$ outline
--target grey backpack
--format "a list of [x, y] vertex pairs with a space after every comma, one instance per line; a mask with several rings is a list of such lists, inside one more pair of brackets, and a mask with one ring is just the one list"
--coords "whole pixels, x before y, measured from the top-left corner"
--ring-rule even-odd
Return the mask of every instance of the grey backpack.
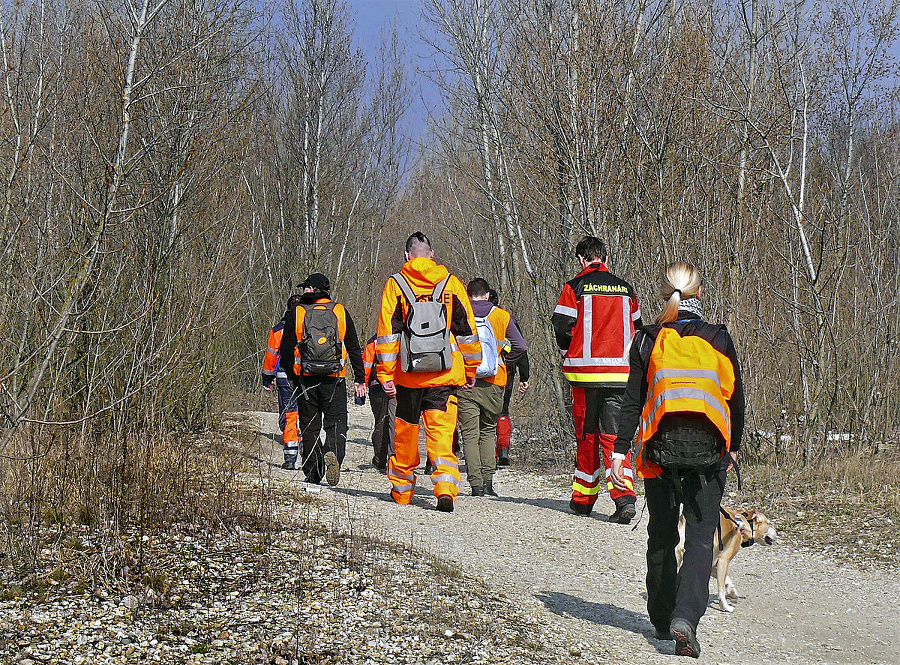
[[430, 297], [417, 298], [406, 279], [400, 272], [392, 276], [410, 305], [404, 328], [401, 334], [399, 358], [403, 372], [442, 372], [452, 367], [452, 353], [447, 316], [447, 309], [442, 300], [445, 288], [450, 276], [449, 274], [436, 285]]

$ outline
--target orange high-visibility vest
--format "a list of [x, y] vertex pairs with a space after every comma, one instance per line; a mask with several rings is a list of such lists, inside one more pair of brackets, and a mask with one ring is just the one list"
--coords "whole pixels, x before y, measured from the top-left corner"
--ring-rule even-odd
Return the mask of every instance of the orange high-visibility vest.
[[734, 369], [729, 359], [717, 350], [706, 340], [694, 335], [681, 336], [675, 329], [663, 327], [658, 335], [649, 359], [647, 376], [648, 393], [641, 417], [640, 447], [636, 462], [640, 477], [657, 477], [662, 470], [659, 466], [644, 459], [644, 445], [657, 433], [661, 420], [666, 414], [686, 412], [704, 414], [722, 436], [728, 451], [731, 443], [731, 417], [728, 402], [734, 391], [735, 381]]
[[301, 357], [299, 348], [300, 342], [303, 338], [303, 330], [307, 308], [326, 309], [331, 304], [337, 319], [337, 329], [338, 337], [341, 343], [341, 357], [340, 361], [341, 367], [339, 371], [328, 375], [334, 377], [346, 377], [346, 368], [348, 356], [346, 346], [344, 342], [347, 328], [347, 318], [346, 311], [342, 304], [333, 302], [327, 298], [319, 298], [313, 305], [298, 305], [296, 309], [295, 328], [297, 344], [294, 350], [294, 374], [299, 377], [305, 374], [302, 370]]

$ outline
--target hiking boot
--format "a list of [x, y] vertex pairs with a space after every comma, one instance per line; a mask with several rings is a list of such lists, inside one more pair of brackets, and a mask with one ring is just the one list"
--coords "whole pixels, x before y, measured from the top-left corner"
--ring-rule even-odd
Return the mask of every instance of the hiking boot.
[[296, 459], [285, 459], [281, 466], [282, 469], [291, 470], [295, 470]]
[[325, 477], [329, 485], [334, 486], [338, 484], [340, 477], [340, 464], [335, 453], [332, 450], [325, 453], [324, 458], [326, 469]]
[[439, 496], [437, 500], [437, 505], [436, 507], [438, 511], [450, 513], [454, 511], [454, 504], [453, 499], [449, 494], [445, 494]]
[[570, 510], [574, 513], [578, 515], [585, 516], [590, 516], [592, 509], [592, 505], [589, 505], [578, 503], [573, 499], [571, 499], [569, 505]]
[[474, 497], [480, 497], [485, 495], [485, 491], [484, 487], [480, 486], [472, 486], [471, 491], [471, 495]]
[[500, 449], [498, 455], [497, 462], [498, 466], [510, 466], [510, 460], [508, 452], [508, 449]]
[[668, 641], [673, 639], [671, 632], [669, 628], [663, 628], [654, 625], [655, 632], [654, 637], [658, 640], [664, 641]]
[[700, 652], [700, 647], [696, 637], [695, 629], [685, 620], [680, 618], [672, 619], [670, 630], [671, 636], [675, 641], [675, 655], [699, 658]]
[[484, 485], [484, 494], [488, 496], [497, 497], [499, 496], [493, 487], [492, 480], [487, 480]]
[[387, 462], [380, 462], [377, 458], [373, 457], [372, 460], [372, 464], [377, 470], [382, 471], [386, 471], [387, 467]]
[[615, 511], [609, 516], [608, 521], [612, 523], [616, 523], [625, 525], [629, 524], [636, 514], [635, 502], [631, 501], [627, 502], [623, 501], [618, 503]]

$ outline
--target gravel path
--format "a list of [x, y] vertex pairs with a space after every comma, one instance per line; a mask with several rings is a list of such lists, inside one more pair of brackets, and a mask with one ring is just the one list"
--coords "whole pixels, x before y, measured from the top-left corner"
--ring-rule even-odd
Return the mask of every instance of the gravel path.
[[[311, 487], [303, 483], [302, 473], [278, 469], [281, 452], [272, 439], [277, 430], [275, 413], [259, 413], [263, 475], [285, 489], [313, 493], [340, 508], [337, 527], [363, 535], [419, 548], [462, 568], [464, 574], [480, 578], [546, 627], [546, 641], [590, 662], [597, 660], [637, 663], [684, 662], [670, 655], [673, 643], [654, 640], [645, 610], [644, 561], [646, 515], [637, 529], [607, 523], [605, 513], [584, 519], [568, 512], [569, 477], [538, 475], [513, 468], [501, 470], [494, 479], [500, 499], [468, 497], [466, 483], [452, 515], [435, 512], [430, 478], [420, 475], [413, 504], [399, 507], [389, 499], [389, 481], [371, 466], [372, 451], [368, 441], [372, 418], [368, 407], [352, 407], [348, 450], [338, 487]], [[894, 573], [837, 564], [825, 557], [793, 547], [788, 538], [782, 538], [776, 546], [742, 549], [730, 569], [740, 596], [732, 615], [718, 610], [711, 592], [711, 605], [698, 630], [703, 661], [719, 663], [842, 663], [865, 664], [899, 663], [900, 622], [896, 610], [900, 584]], [[608, 498], [597, 502], [601, 513], [613, 508]], [[768, 515], [777, 529], [779, 516]], [[639, 496], [638, 517], [644, 504]]]

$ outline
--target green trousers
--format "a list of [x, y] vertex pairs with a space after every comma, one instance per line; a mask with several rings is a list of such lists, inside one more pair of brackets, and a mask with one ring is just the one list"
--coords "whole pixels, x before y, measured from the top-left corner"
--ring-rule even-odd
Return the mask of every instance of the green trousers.
[[459, 389], [458, 426], [466, 461], [467, 479], [472, 487], [482, 487], [493, 478], [496, 467], [496, 428], [503, 401], [504, 388], [482, 380], [477, 380], [473, 389]]

